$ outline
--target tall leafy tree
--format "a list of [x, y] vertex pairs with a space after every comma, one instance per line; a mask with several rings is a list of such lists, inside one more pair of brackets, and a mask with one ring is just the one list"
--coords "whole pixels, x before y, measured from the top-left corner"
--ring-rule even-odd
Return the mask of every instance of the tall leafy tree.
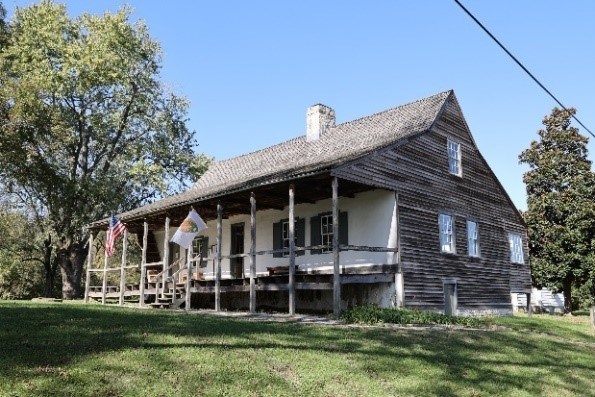
[[[0, 299], [7, 298], [30, 298], [45, 293], [44, 289], [52, 289], [54, 285], [44, 285], [42, 268], [38, 264], [43, 259], [43, 253], [37, 250], [44, 245], [35, 236], [31, 237], [30, 223], [25, 215], [8, 206], [6, 202], [0, 201], [0, 248]], [[50, 282], [54, 281], [52, 277], [45, 277]]]
[[0, 2], [0, 50], [2, 49], [6, 41], [7, 37], [6, 16], [6, 10], [2, 2]]
[[519, 155], [520, 162], [528, 165], [531, 169], [523, 175], [526, 186], [528, 210], [523, 214], [528, 227], [532, 274], [535, 283], [557, 290], [562, 290], [565, 298], [565, 311], [571, 311], [573, 287], [579, 287], [592, 282], [595, 275], [595, 177], [591, 169], [591, 163], [587, 158], [588, 152], [587, 147], [588, 139], [580, 134], [577, 128], [571, 126], [571, 118], [575, 113], [575, 109], [563, 110], [554, 108], [549, 116], [545, 117], [543, 121], [545, 128], [538, 132], [540, 139], [531, 143], [530, 147]]
[[84, 14], [76, 18], [69, 17], [65, 6], [45, 0], [26, 8], [17, 8], [13, 18], [8, 24], [8, 36], [0, 57], [0, 183], [28, 209], [39, 225], [47, 228], [49, 251], [58, 262], [62, 277], [62, 294], [64, 299], [80, 297], [82, 269], [87, 251], [85, 225], [116, 211], [125, 210], [182, 189], [205, 170], [209, 161], [206, 157], [195, 153], [197, 145], [194, 135], [186, 127], [187, 100], [168, 91], [160, 79], [161, 52], [158, 43], [150, 37], [147, 27], [141, 22], [130, 23], [130, 9], [98, 16]]

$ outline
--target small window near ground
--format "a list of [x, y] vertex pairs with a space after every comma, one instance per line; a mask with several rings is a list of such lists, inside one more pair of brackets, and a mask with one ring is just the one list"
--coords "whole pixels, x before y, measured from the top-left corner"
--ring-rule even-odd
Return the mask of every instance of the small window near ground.
[[508, 237], [509, 241], [511, 260], [512, 263], [520, 264], [524, 264], [524, 260], [522, 242], [522, 238], [520, 234], [516, 233], [509, 233]]
[[479, 244], [479, 231], [477, 222], [468, 220], [467, 223], [467, 229], [468, 251], [468, 255], [472, 257], [480, 257]]
[[454, 175], [460, 176], [462, 175], [461, 164], [461, 149], [459, 143], [454, 141], [448, 140], [447, 146], [448, 152], [449, 168], [449, 172]]
[[441, 248], [441, 252], [446, 253], [455, 253], [455, 246], [453, 216], [448, 214], [440, 214], [439, 217], [440, 241]]

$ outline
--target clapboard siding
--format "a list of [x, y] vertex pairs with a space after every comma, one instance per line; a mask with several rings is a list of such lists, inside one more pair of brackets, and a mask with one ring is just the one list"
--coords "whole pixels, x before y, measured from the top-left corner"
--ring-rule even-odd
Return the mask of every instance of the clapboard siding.
[[[404, 276], [406, 305], [414, 307], [440, 309], [444, 306], [443, 278], [457, 278], [458, 306], [463, 309], [511, 307], [511, 292], [529, 292], [531, 287], [528, 263], [524, 265], [511, 264], [508, 240], [508, 232], [520, 233], [523, 239], [526, 262], [528, 257], [526, 234], [520, 215], [484, 160], [471, 136], [456, 99], [452, 96], [447, 102], [440, 116], [430, 130], [411, 139], [405, 144], [397, 144], [343, 167], [335, 172], [336, 176], [397, 191], [399, 195], [399, 214], [401, 257]], [[453, 214], [455, 221], [456, 254], [444, 254], [440, 253], [438, 215], [442, 212]], [[448, 173], [447, 142], [448, 138], [460, 143], [462, 156], [462, 178]], [[466, 219], [475, 220], [479, 226], [480, 258], [472, 258], [467, 255]]]

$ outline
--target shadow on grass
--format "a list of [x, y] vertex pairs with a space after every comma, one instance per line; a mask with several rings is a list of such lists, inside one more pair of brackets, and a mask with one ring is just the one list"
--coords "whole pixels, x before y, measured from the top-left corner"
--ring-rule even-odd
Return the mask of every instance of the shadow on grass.
[[[170, 371], [176, 367], [176, 360], [169, 349], [195, 349], [197, 354], [211, 354], [215, 357], [224, 357], [227, 352], [240, 353], [233, 357], [281, 351], [289, 357], [297, 357], [301, 354], [325, 354], [349, 360], [352, 370], [381, 384], [399, 385], [398, 394], [418, 394], [448, 396], [460, 395], [462, 390], [478, 391], [476, 394], [503, 395], [517, 394], [542, 395], [559, 389], [578, 395], [594, 395], [595, 349], [593, 343], [580, 346], [543, 335], [511, 331], [501, 332], [330, 327], [283, 323], [263, 323], [238, 319], [89, 305], [12, 303], [0, 302], [0, 379], [15, 381], [26, 373], [43, 376], [48, 372], [105, 353], [127, 350], [142, 350], [148, 371]], [[243, 373], [231, 364], [224, 374], [211, 374], [225, 377], [226, 382], [246, 382], [245, 378], [255, 375]], [[53, 386], [51, 381], [38, 395], [51, 395]], [[291, 394], [293, 385], [287, 384], [285, 392]]]

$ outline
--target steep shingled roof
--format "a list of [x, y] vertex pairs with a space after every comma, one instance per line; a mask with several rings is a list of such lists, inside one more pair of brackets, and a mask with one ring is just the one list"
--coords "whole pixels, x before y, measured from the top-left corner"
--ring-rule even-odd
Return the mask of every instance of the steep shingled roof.
[[429, 129], [438, 115], [448, 96], [453, 91], [446, 91], [418, 101], [338, 125], [329, 129], [316, 141], [307, 142], [305, 135], [252, 153], [217, 162], [211, 166], [192, 188], [198, 193], [208, 194], [214, 190], [222, 189], [265, 177], [308, 172], [327, 168], [361, 156], [390, 144], [401, 138]]
[[[328, 170], [336, 166], [392, 144], [403, 138], [429, 130], [441, 111], [452, 91], [447, 91], [422, 99], [368, 116], [334, 126], [325, 131], [318, 140], [307, 142], [305, 135], [261, 150], [225, 160], [215, 162], [190, 190], [180, 194], [171, 196], [159, 201], [127, 212], [121, 215], [123, 219], [133, 219], [143, 215], [197, 202], [208, 198], [223, 195], [229, 192], [282, 181], [320, 171]], [[89, 226], [96, 227], [108, 222], [98, 221]]]

